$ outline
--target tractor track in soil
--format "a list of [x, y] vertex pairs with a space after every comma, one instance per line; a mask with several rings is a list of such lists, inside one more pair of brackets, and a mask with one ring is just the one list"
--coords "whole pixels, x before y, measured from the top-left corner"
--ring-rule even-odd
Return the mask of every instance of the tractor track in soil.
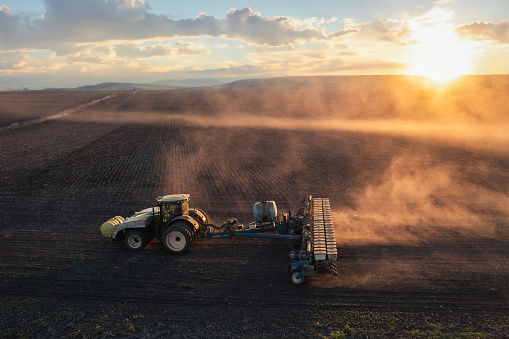
[[[151, 205], [157, 196], [172, 193], [191, 193], [191, 206], [203, 208], [217, 224], [234, 215], [241, 222], [251, 221], [252, 203], [264, 199], [275, 200], [280, 211], [299, 208], [298, 199], [308, 194], [330, 197], [333, 211], [363, 211], [359, 196], [383, 187], [397, 160], [409, 154], [427, 155], [419, 166], [465, 168], [457, 180], [467, 188], [482, 186], [474, 193], [499, 192], [507, 187], [508, 158], [496, 154], [482, 153], [395, 136], [348, 132], [277, 129], [205, 127], [181, 120], [170, 114], [135, 124], [121, 108], [133, 96], [121, 95], [80, 110], [77, 118], [70, 116], [0, 133], [2, 148], [0, 226], [0, 293], [5, 298], [31, 298], [50, 301], [48, 308], [63, 302], [100, 310], [124, 304], [146, 314], [159, 314], [164, 310], [178, 309], [192, 320], [204, 311], [235, 310], [240, 313], [265, 312], [263, 317], [281, 318], [283, 313], [355, 310], [422, 312], [443, 314], [488, 313], [506, 316], [509, 303], [509, 236], [504, 211], [472, 200], [473, 193], [457, 204], [469, 205], [463, 210], [482, 211], [489, 217], [476, 220], [492, 230], [491, 236], [455, 227], [447, 219], [445, 225], [380, 224], [380, 219], [373, 219], [373, 232], [378, 236], [372, 242], [362, 243], [348, 240], [357, 239], [334, 212], [339, 252], [338, 269], [340, 277], [314, 276], [306, 287], [295, 288], [286, 281], [288, 249], [284, 241], [246, 238], [199, 240], [185, 256], [171, 256], [154, 240], [143, 252], [133, 253], [103, 238], [99, 231], [100, 224], [113, 215], [126, 216]], [[390, 235], [411, 234], [411, 241], [391, 241]], [[474, 160], [479, 166], [463, 167], [464, 157]], [[161, 96], [159, 105], [166, 107], [167, 103]], [[385, 234], [383, 228], [390, 226], [391, 234]], [[104, 116], [115, 117], [104, 122]], [[43, 138], [35, 144], [34, 137]]]

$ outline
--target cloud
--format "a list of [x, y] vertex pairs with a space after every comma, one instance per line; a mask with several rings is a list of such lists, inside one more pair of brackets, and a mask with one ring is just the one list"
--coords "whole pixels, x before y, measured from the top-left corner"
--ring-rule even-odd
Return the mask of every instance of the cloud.
[[18, 51], [13, 52], [8, 52], [0, 53], [0, 72], [12, 72], [20, 69], [24, 65], [26, 61], [30, 59], [28, 55]]
[[66, 66], [66, 63], [52, 58], [45, 60], [35, 58], [31, 58], [29, 53], [21, 51], [15, 51], [11, 52], [0, 52], [0, 74], [19, 74], [23, 73], [27, 74], [51, 72], [54, 72]]
[[480, 41], [483, 40], [490, 40], [499, 43], [505, 44], [509, 43], [509, 20], [503, 20], [496, 24], [489, 22], [488, 23], [482, 22], [478, 23], [476, 22], [469, 25], [466, 25], [456, 28], [455, 32], [459, 35], [465, 37]]
[[176, 42], [176, 47], [171, 47], [161, 44], [145, 46], [141, 47], [135, 44], [122, 44], [114, 45], [113, 48], [117, 57], [124, 58], [146, 58], [160, 56], [192, 55], [207, 54], [210, 52], [205, 48], [190, 42]]
[[115, 52], [111, 46], [97, 46], [89, 44], [84, 45], [76, 46], [65, 46], [56, 50], [57, 51], [56, 56], [60, 58], [64, 58], [68, 62], [76, 62], [99, 63], [106, 63], [115, 57]]
[[[401, 44], [407, 44], [412, 42], [411, 33], [407, 24], [398, 20], [388, 19], [382, 19], [358, 24], [350, 24], [345, 26], [344, 32], [348, 33], [355, 32], [355, 39], [361, 40], [379, 42], [389, 42]], [[335, 36], [342, 32], [334, 33]]]
[[248, 7], [241, 10], [232, 9], [228, 12], [226, 21], [228, 29], [226, 35], [231, 38], [237, 38], [251, 42], [275, 46], [286, 45], [290, 42], [307, 41], [311, 41], [315, 39], [327, 39], [322, 31], [312, 28], [300, 29], [297, 27], [293, 27], [294, 20], [284, 17], [262, 17], [259, 12], [254, 12]]
[[398, 62], [372, 59], [372, 56], [360, 55], [346, 45], [333, 43], [316, 43], [311, 46], [297, 46], [293, 49], [289, 48], [260, 48], [248, 56], [252, 65], [264, 70], [266, 74], [270, 73], [275, 76], [284, 75], [290, 76], [295, 75], [333, 74], [391, 74], [395, 72], [406, 70], [408, 65]]
[[8, 7], [3, 5], [1, 6], [0, 7], [0, 12], [5, 13], [3, 14], [10, 15], [11, 13], [11, 9]]
[[[236, 77], [255, 76], [274, 76], [304, 74], [365, 74], [398, 73], [407, 68], [395, 54], [394, 48], [411, 43], [408, 22], [404, 20], [384, 19], [356, 24], [352, 20], [333, 17], [329, 20], [322, 18], [311, 17], [303, 20], [281, 16], [265, 16], [247, 7], [240, 9], [231, 9], [221, 18], [200, 13], [194, 18], [175, 20], [168, 16], [154, 14], [145, 0], [44, 0], [45, 12], [42, 17], [35, 18], [15, 13], [5, 6], [0, 6], [0, 52], [19, 52], [20, 60], [32, 73], [51, 72], [58, 68], [63, 76], [82, 75], [110, 77], [138, 76], [144, 72], [172, 72], [171, 76], [180, 76], [175, 72], [213, 74]], [[14, 69], [13, 57], [4, 56], [4, 69]], [[213, 53], [210, 58], [177, 57], [209, 54]], [[210, 43], [206, 49], [201, 40], [194, 37], [204, 37]], [[36, 58], [28, 61], [21, 58], [25, 53]], [[52, 67], [44, 67], [43, 62]]]
[[124, 59], [142, 59], [154, 57], [165, 56], [191, 55], [206, 54], [210, 53], [206, 48], [196, 45], [191, 42], [176, 42], [174, 47], [164, 44], [157, 44], [142, 46], [135, 43], [125, 43], [110, 45], [100, 45], [88, 44], [72, 46], [70, 45], [65, 45], [57, 49], [56, 57], [64, 58], [69, 62], [107, 63], [119, 58]]
[[329, 34], [328, 37], [330, 39], [334, 38], [339, 37], [353, 33], [355, 33], [359, 32], [359, 29], [357, 28], [346, 28], [344, 30]]
[[45, 0], [46, 10], [41, 19], [26, 19], [18, 15], [13, 15], [10, 9], [5, 6], [0, 7], [0, 48], [4, 50], [27, 49], [46, 49], [63, 44], [92, 43], [114, 40], [133, 40], [150, 39], [159, 37], [208, 36], [236, 39], [255, 44], [276, 46], [327, 38], [323, 31], [309, 26], [299, 26], [297, 21], [291, 18], [262, 16], [248, 7], [240, 10], [232, 9], [226, 14], [226, 19], [221, 19], [201, 13], [193, 19], [172, 20], [165, 16], [149, 13], [149, 6], [142, 0]]
[[149, 8], [148, 4], [145, 3], [144, 0], [112, 0], [121, 8], [138, 8], [147, 9]]

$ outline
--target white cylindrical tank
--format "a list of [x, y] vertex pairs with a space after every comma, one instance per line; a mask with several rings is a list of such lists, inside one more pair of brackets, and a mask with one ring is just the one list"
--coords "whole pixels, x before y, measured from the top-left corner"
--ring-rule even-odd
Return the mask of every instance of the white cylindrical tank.
[[261, 201], [263, 202], [258, 202], [254, 204], [253, 209], [254, 217], [257, 222], [270, 221], [275, 220], [277, 216], [277, 207], [275, 202], [273, 201]]

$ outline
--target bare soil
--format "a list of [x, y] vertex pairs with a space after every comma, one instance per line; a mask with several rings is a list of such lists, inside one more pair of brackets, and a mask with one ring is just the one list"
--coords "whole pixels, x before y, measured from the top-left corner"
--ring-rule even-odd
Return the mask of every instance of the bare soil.
[[[311, 112], [299, 118], [300, 125], [266, 125], [266, 113], [256, 101], [269, 93], [245, 91], [235, 103], [252, 101], [243, 112], [218, 109], [216, 92], [188, 91], [122, 93], [58, 119], [0, 132], [0, 337], [299, 337], [347, 336], [352, 337], [505, 337], [509, 335], [509, 233], [508, 226], [509, 156], [498, 142], [487, 140], [481, 148], [434, 138], [375, 130], [314, 129], [306, 127], [306, 122], [315, 119]], [[339, 252], [338, 276], [314, 275], [305, 286], [296, 288], [286, 281], [289, 246], [282, 240], [236, 238], [226, 239], [199, 239], [185, 256], [172, 256], [155, 240], [143, 252], [130, 252], [121, 244], [111, 242], [100, 235], [100, 224], [115, 215], [127, 216], [152, 204], [157, 196], [172, 193], [191, 193], [191, 205], [204, 209], [217, 223], [235, 215], [241, 222], [251, 221], [252, 203], [261, 200], [275, 200], [280, 211], [299, 209], [298, 199], [309, 194], [331, 198]], [[70, 103], [100, 98], [112, 93], [90, 95], [68, 93]], [[261, 121], [248, 127], [241, 123], [246, 110]], [[176, 107], [177, 97], [195, 97], [197, 104], [184, 100]], [[48, 106], [48, 115], [60, 112], [62, 105]], [[217, 123], [206, 125], [210, 111]], [[376, 108], [377, 97], [365, 107]], [[32, 93], [23, 93], [29, 103]]]

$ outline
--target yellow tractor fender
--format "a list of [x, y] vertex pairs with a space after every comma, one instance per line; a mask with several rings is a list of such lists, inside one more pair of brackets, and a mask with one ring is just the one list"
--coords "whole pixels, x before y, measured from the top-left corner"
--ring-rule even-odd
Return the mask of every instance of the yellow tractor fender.
[[195, 231], [197, 231], [198, 230], [200, 226], [198, 222], [188, 215], [181, 215], [183, 216], [179, 216], [172, 219], [169, 225], [170, 225], [177, 221], [181, 220], [185, 221], [189, 223], [193, 226]]

